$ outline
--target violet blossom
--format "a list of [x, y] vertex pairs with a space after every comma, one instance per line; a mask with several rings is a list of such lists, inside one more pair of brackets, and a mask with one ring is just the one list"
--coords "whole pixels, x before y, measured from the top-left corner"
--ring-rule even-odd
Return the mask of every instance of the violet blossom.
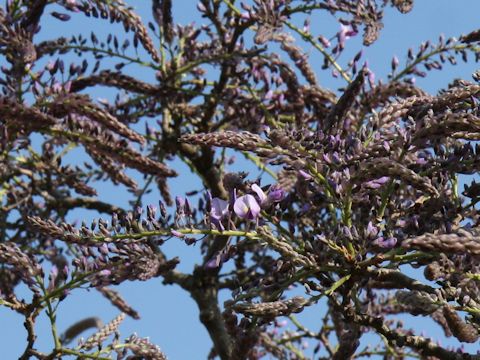
[[366, 232], [366, 236], [371, 239], [375, 238], [378, 235], [379, 231], [378, 227], [377, 227], [370, 221], [367, 226]]
[[385, 238], [382, 236], [374, 240], [373, 243], [378, 246], [385, 249], [391, 249], [396, 245], [397, 241], [398, 240], [394, 237], [391, 237]]
[[299, 170], [299, 175], [306, 180], [311, 180], [312, 178], [312, 176], [308, 173], [303, 170]]
[[273, 185], [269, 188], [268, 197], [271, 202], [278, 202], [282, 201], [285, 197], [285, 192], [281, 187], [274, 185]]
[[391, 177], [385, 176], [375, 179], [372, 180], [365, 183], [364, 184], [365, 187], [373, 189], [377, 189], [379, 188], [387, 182], [390, 178]]
[[216, 197], [211, 199], [211, 207], [210, 214], [211, 218], [212, 218], [219, 221], [228, 215], [228, 210], [229, 202]]
[[337, 34], [338, 41], [340, 49], [343, 49], [345, 45], [345, 41], [352, 37], [353, 36], [357, 35], [358, 32], [356, 30], [355, 31], [351, 25], [346, 25], [340, 24], [340, 30]]
[[266, 203], [268, 198], [264, 191], [256, 184], [253, 184], [251, 187], [252, 191], [254, 191], [257, 195], [260, 201], [260, 204], [261, 206], [265, 204]]
[[234, 204], [234, 211], [237, 216], [243, 219], [254, 220], [259, 216], [261, 210], [260, 206], [253, 195], [248, 194], [238, 197]]
[[258, 197], [260, 206], [263, 208], [267, 208], [274, 203], [279, 202], [284, 199], [284, 190], [279, 187], [274, 185], [270, 186], [267, 195], [261, 188], [261, 187], [254, 183], [251, 187], [252, 191], [254, 191]]
[[184, 198], [180, 196], [176, 196], [175, 201], [177, 210], [176, 210], [178, 214], [183, 214], [185, 209], [185, 200]]
[[224, 218], [228, 215], [229, 211], [229, 202], [218, 198], [214, 198], [209, 202], [211, 203], [210, 214], [210, 219], [212, 224], [217, 228], [222, 231], [224, 230], [224, 227], [221, 221]]

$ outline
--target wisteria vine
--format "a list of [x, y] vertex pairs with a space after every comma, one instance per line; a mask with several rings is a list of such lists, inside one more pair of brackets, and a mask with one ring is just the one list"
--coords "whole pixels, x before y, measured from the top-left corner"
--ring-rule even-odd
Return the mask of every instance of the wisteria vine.
[[[365, 358], [480, 359], [480, 354], [466, 352], [462, 343], [478, 343], [480, 335], [480, 246], [479, 217], [480, 185], [474, 181], [460, 190], [459, 177], [480, 171], [480, 114], [480, 73], [474, 73], [471, 80], [453, 79], [447, 88], [430, 95], [414, 81], [460, 61], [480, 60], [480, 29], [454, 38], [425, 42], [405, 52], [405, 64], [394, 55], [388, 79], [378, 80], [360, 51], [345, 61], [349, 38], [362, 37], [363, 46], [369, 46], [381, 36], [384, 10], [391, 7], [405, 14], [413, 9], [413, 0], [251, 0], [200, 0], [195, 7], [204, 24], [177, 25], [170, 0], [151, 0], [152, 21], [144, 21], [124, 0], [6, 0], [0, 11], [0, 235], [0, 304], [23, 316], [26, 333], [25, 348], [19, 359], [166, 359], [168, 355], [146, 337], [120, 335], [119, 327], [126, 316], [138, 319], [143, 314], [130, 306], [116, 287], [126, 281], [147, 281], [160, 277], [164, 285], [177, 285], [190, 294], [198, 307], [199, 318], [212, 340], [210, 359], [350, 359]], [[57, 311], [64, 299], [86, 288], [100, 292], [120, 313], [106, 325], [98, 316], [87, 317], [65, 329], [57, 329]], [[83, 16], [93, 23], [111, 22], [111, 34], [92, 32], [38, 41], [49, 21], [68, 22]], [[431, 318], [457, 344], [449, 347], [402, 322], [404, 314]], [[167, 257], [163, 247], [170, 240], [198, 249], [198, 259], [190, 274], [176, 269], [182, 256]], [[36, 319], [45, 312], [51, 324], [52, 349], [38, 349]], [[171, 164], [176, 159], [186, 164], [202, 186], [198, 189], [184, 189]], [[122, 206], [105, 200], [101, 191], [105, 183], [129, 194], [131, 200]], [[311, 30], [310, 22], [320, 16], [333, 16], [339, 24], [337, 29]], [[310, 308], [318, 309], [318, 323], [311, 330], [294, 315]], [[252, 164], [249, 170], [231, 171], [231, 152]], [[79, 208], [97, 213], [93, 222], [70, 222]], [[335, 78], [342, 88], [333, 91], [319, 84], [319, 75]], [[95, 87], [109, 88], [111, 99], [95, 99]], [[378, 342], [365, 346], [361, 340], [365, 333], [377, 334]], [[23, 282], [32, 298], [22, 298], [17, 291]], [[313, 65], [306, 48], [321, 60], [321, 69]], [[145, 204], [146, 194], [156, 194], [159, 203]], [[80, 150], [84, 156], [72, 161], [69, 153]], [[96, 331], [84, 340], [80, 335], [91, 328]], [[219, 302], [219, 291], [228, 294], [228, 301]]]

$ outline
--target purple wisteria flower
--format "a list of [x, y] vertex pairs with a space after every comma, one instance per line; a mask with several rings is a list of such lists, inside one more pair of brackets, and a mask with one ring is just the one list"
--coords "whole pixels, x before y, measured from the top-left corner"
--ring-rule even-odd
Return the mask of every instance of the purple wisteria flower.
[[307, 180], [311, 180], [312, 178], [312, 176], [308, 173], [303, 170], [299, 170], [299, 174], [303, 179]]
[[364, 184], [365, 187], [373, 189], [377, 189], [381, 187], [383, 185], [389, 180], [390, 180], [390, 177], [386, 176], [384, 176], [377, 179], [372, 180], [365, 183]]
[[345, 41], [358, 34], [358, 32], [350, 25], [348, 25], [340, 24], [340, 30], [337, 34], [337, 37], [340, 49], [343, 49], [345, 46]]
[[396, 245], [397, 241], [398, 240], [394, 237], [385, 238], [382, 236], [374, 240], [374, 244], [382, 248], [387, 249], [391, 249]]
[[265, 204], [267, 202], [268, 198], [264, 191], [261, 188], [261, 187], [256, 184], [253, 184], [251, 187], [252, 191], [254, 191], [257, 195], [261, 206]]
[[222, 231], [225, 229], [221, 221], [221, 220], [229, 214], [229, 202], [218, 198], [213, 198], [212, 200], [211, 198], [210, 219], [212, 224], [218, 229]]
[[171, 234], [179, 238], [183, 238], [185, 235], [182, 233], [176, 230], [172, 229], [171, 232]]
[[282, 201], [285, 197], [285, 192], [281, 187], [276, 185], [272, 185], [269, 189], [268, 196], [269, 201], [274, 202], [274, 203]]
[[284, 198], [285, 193], [281, 187], [274, 185], [270, 186], [267, 194], [256, 184], [252, 184], [251, 188], [256, 194], [258, 198], [260, 206], [263, 208], [267, 208], [274, 203], [279, 202]]
[[218, 251], [205, 265], [205, 268], [208, 269], [214, 269], [219, 267], [221, 263], [221, 255]]
[[210, 214], [211, 218], [216, 220], [219, 221], [229, 214], [228, 213], [228, 207], [229, 205], [228, 201], [223, 200], [215, 197], [211, 201], [211, 207]]
[[246, 219], [252, 220], [257, 218], [261, 210], [260, 206], [253, 195], [246, 194], [237, 198], [234, 204], [234, 210], [235, 214], [241, 218]]
[[374, 239], [378, 234], [379, 233], [379, 229], [370, 221], [367, 226], [366, 232], [366, 236], [370, 239]]
[[185, 204], [185, 200], [184, 198], [180, 196], [176, 196], [175, 200], [176, 206], [176, 210], [178, 214], [183, 214], [184, 212]]
[[205, 268], [208, 269], [214, 269], [218, 268], [222, 264], [228, 260], [228, 258], [224, 252], [222, 251], [218, 252], [216, 252], [210, 260], [205, 264]]

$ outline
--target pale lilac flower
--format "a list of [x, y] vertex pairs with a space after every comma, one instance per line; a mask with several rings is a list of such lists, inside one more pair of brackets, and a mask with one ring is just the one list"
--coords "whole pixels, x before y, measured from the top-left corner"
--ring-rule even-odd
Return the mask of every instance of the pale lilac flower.
[[324, 161], [328, 164], [331, 164], [332, 162], [332, 158], [331, 160], [330, 154], [326, 153], [325, 153], [321, 155], [323, 156], [322, 157]]
[[288, 325], [288, 322], [285, 320], [280, 320], [282, 321], [278, 321], [276, 325], [278, 326], [276, 327], [284, 327]]
[[197, 3], [197, 8], [200, 12], [205, 13], [207, 10], [204, 5], [200, 2]]
[[249, 20], [251, 17], [251, 16], [250, 12], [242, 12], [241, 14], [241, 18], [245, 20]]
[[229, 257], [227, 253], [226, 254], [225, 249], [221, 251], [216, 253], [215, 253], [213, 257], [205, 264], [205, 268], [209, 269], [213, 269], [217, 268], [223, 263], [227, 261], [228, 261]]
[[299, 175], [305, 179], [306, 180], [311, 180], [312, 178], [312, 176], [308, 173], [302, 170], [299, 170]]
[[261, 209], [254, 196], [247, 194], [236, 199], [234, 206], [234, 211], [240, 218], [252, 220], [258, 217], [259, 213], [260, 213]]
[[260, 205], [264, 205], [267, 200], [267, 196], [263, 190], [257, 184], [253, 184], [251, 187], [252, 191], [253, 191], [257, 194], [258, 198], [260, 201]]
[[390, 151], [390, 145], [388, 141], [383, 141], [382, 146], [383, 144], [383, 148], [387, 151]]
[[176, 212], [177, 216], [183, 217], [185, 214], [185, 199], [182, 197], [178, 196], [175, 198], [176, 208]]
[[184, 205], [185, 207], [185, 202], [184, 198], [180, 196], [176, 196], [175, 200], [177, 208], [178, 209], [183, 209]]
[[182, 233], [176, 230], [173, 230], [172, 228], [171, 233], [171, 234], [179, 238], [183, 238], [185, 235]]
[[399, 64], [399, 60], [396, 55], [394, 56], [393, 56], [391, 64], [392, 69], [394, 72], [397, 68]]
[[229, 204], [227, 201], [214, 197], [211, 201], [211, 207], [210, 214], [211, 218], [212, 218], [219, 221], [228, 215], [228, 208]]
[[379, 230], [376, 226], [375, 227], [371, 221], [370, 221], [367, 226], [366, 233], [367, 237], [371, 239], [376, 237], [378, 235], [379, 231]]
[[318, 38], [318, 39], [324, 47], [329, 48], [331, 44], [329, 40], [323, 36], [321, 34]]
[[378, 189], [390, 179], [390, 177], [386, 176], [382, 177], [380, 177], [380, 178], [369, 181], [364, 184], [367, 187], [373, 189]]
[[58, 82], [54, 82], [54, 83], [51, 88], [54, 93], [59, 93], [61, 92], [63, 88], [62, 84]]
[[112, 274], [111, 270], [107, 269], [103, 269], [105, 270], [102, 270], [98, 273], [102, 276], [107, 277], [111, 275]]
[[350, 37], [355, 36], [358, 32], [353, 29], [352, 27], [353, 26], [340, 24], [340, 30], [337, 34], [337, 35], [339, 46], [342, 50], [343, 49], [345, 45], [345, 41], [349, 39]]
[[306, 19], [305, 19], [303, 28], [303, 32], [308, 34], [309, 32], [310, 34], [310, 19], [308, 18]]
[[67, 81], [63, 86], [63, 87], [65, 91], [65, 92], [69, 93], [71, 89], [72, 81]]
[[265, 94], [264, 99], [265, 100], [271, 100], [273, 98], [274, 94], [273, 90], [271, 89]]
[[279, 187], [275, 185], [270, 186], [267, 195], [256, 183], [251, 186], [252, 191], [254, 191], [258, 197], [259, 203], [262, 208], [266, 208], [274, 203], [279, 202], [284, 199], [284, 190]]
[[285, 192], [284, 191], [281, 187], [274, 185], [273, 185], [269, 188], [268, 197], [268, 201], [273, 202], [279, 202], [283, 200], [285, 196]]
[[374, 244], [382, 248], [389, 249], [393, 248], [396, 244], [397, 243], [397, 239], [394, 237], [390, 237], [385, 239], [384, 237], [380, 237], [374, 240]]
[[101, 255], [102, 254], [103, 256], [107, 256], [109, 253], [109, 249], [106, 243], [103, 243], [98, 249]]
[[56, 280], [58, 276], [58, 268], [54, 265], [51, 269], [49, 276], [49, 280], [48, 291], [51, 291], [55, 288]]
[[188, 199], [189, 198], [185, 198], [185, 206], [184, 204], [185, 212], [186, 216], [190, 217], [192, 214], [192, 207]]
[[225, 217], [229, 214], [229, 202], [218, 198], [214, 198], [210, 200], [210, 221], [215, 227], [221, 231], [225, 229], [221, 221]]
[[375, 73], [373, 71], [369, 70], [368, 71], [368, 81], [371, 88], [374, 88], [375, 86]]
[[205, 268], [210, 269], [214, 269], [219, 267], [221, 262], [221, 255], [220, 253], [217, 253], [205, 264]]

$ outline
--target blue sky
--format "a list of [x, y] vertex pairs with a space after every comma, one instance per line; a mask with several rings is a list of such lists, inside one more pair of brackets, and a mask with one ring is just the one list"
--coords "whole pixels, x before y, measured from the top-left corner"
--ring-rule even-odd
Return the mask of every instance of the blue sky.
[[[208, 335], [198, 320], [198, 312], [195, 304], [185, 292], [174, 286], [162, 286], [160, 278], [144, 283], [124, 283], [119, 289], [130, 304], [141, 313], [142, 318], [137, 321], [127, 318], [120, 329], [123, 339], [135, 331], [140, 336], [147, 336], [164, 350], [170, 359], [205, 359], [211, 346]], [[385, 25], [378, 42], [369, 48], [364, 49], [364, 57], [378, 78], [385, 78], [390, 69], [390, 60], [394, 54], [403, 62], [410, 46], [417, 50], [421, 42], [429, 39], [435, 42], [442, 33], [447, 37], [456, 36], [473, 30], [479, 26], [480, 0], [460, 0], [454, 1], [442, 0], [416, 1], [413, 11], [406, 15], [400, 15], [397, 11], [387, 10], [384, 21]], [[106, 323], [119, 313], [96, 291], [77, 290], [60, 305], [58, 313], [58, 327], [61, 332], [74, 322], [88, 316], [98, 316]], [[4, 308], [0, 308], [1, 327], [0, 332], [1, 359], [16, 359], [25, 346], [25, 331], [20, 316]], [[71, 23], [63, 23], [46, 15], [42, 23], [42, 38], [53, 38], [61, 34], [66, 36], [84, 31], [94, 31], [98, 34], [105, 34], [110, 28], [109, 22], [89, 19], [77, 15]], [[478, 68], [473, 61], [467, 64], [460, 62], [457, 66], [448, 66], [441, 72], [432, 71], [426, 79], [418, 79], [418, 83], [428, 91], [435, 92], [456, 78], [471, 79], [471, 73]], [[190, 270], [199, 258], [197, 248], [185, 246], [173, 238], [164, 247], [169, 256], [181, 256], [180, 270]], [[196, 0], [174, 1], [174, 21], [184, 24], [192, 22], [203, 23], [196, 10]], [[193, 181], [186, 166], [176, 162], [172, 165], [183, 175], [169, 182], [174, 195], [183, 195], [186, 190], [201, 187]], [[314, 16], [311, 20], [312, 33], [332, 37], [338, 30], [338, 24], [329, 16]], [[42, 315], [37, 324], [38, 334], [37, 349], [47, 351], [53, 347], [47, 318]], [[129, 195], [107, 185], [98, 189], [102, 198], [120, 205], [126, 205]], [[342, 58], [344, 65], [360, 48], [360, 38], [349, 39], [346, 52]], [[143, 19], [150, 19], [150, 1], [126, 1], [135, 6]], [[424, 329], [427, 334], [435, 335], [441, 333], [420, 317], [405, 320]], [[328, 73], [320, 73], [320, 84], [333, 89], [343, 85], [340, 80], [333, 81]], [[308, 325], [315, 329], [315, 321], [319, 320], [318, 308], [311, 308], [302, 318], [309, 318]], [[308, 45], [304, 47], [319, 69], [322, 62], [321, 56]], [[159, 196], [154, 190], [146, 199], [144, 205], [157, 203]], [[108, 89], [95, 89], [95, 97], [109, 97]], [[147, 81], [155, 82], [151, 73], [140, 73], [135, 74]], [[92, 213], [76, 213], [71, 219], [92, 218]], [[73, 152], [69, 158], [72, 162], [82, 159], [81, 151]], [[238, 169], [246, 166], [241, 160], [242, 156], [238, 155], [239, 162], [235, 165]], [[250, 169], [252, 174], [256, 174], [254, 169]]]

